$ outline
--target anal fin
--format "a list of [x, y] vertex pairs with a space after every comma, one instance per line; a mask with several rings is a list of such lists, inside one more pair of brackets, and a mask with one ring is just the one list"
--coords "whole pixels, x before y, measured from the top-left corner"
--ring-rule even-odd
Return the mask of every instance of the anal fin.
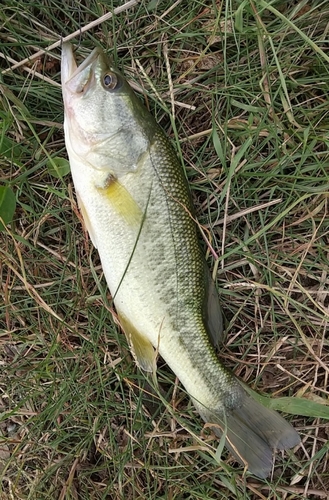
[[156, 353], [151, 342], [141, 333], [140, 333], [124, 315], [120, 313], [118, 313], [120, 324], [131, 346], [132, 353], [135, 359], [138, 366], [145, 371], [154, 373], [156, 369]]

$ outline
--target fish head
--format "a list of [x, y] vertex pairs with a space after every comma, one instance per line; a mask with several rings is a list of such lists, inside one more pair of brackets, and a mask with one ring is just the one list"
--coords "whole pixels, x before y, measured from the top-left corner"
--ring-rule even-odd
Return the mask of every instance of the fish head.
[[103, 170], [116, 177], [137, 170], [141, 159], [150, 146], [155, 127], [154, 122], [121, 73], [111, 63], [102, 50], [96, 47], [81, 64], [77, 65], [71, 44], [65, 43], [62, 48], [62, 65], [61, 72], [64, 107], [64, 117], [65, 140], [71, 163], [74, 158], [76, 163], [87, 164], [94, 169]]

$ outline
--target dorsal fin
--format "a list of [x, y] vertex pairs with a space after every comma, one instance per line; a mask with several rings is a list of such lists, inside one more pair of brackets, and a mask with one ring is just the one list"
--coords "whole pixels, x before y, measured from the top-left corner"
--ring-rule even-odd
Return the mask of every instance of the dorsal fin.
[[218, 348], [220, 344], [224, 342], [223, 320], [221, 308], [218, 293], [216, 287], [209, 270], [208, 266], [205, 263], [206, 293], [203, 314], [206, 328], [211, 342], [214, 347]]

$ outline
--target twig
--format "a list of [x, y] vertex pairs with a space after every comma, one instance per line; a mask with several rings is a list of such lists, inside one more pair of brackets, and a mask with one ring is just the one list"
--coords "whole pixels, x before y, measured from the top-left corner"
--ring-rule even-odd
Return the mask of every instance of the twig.
[[[293, 494], [303, 494], [304, 492], [304, 488], [302, 487], [288, 486], [286, 487], [276, 486], [276, 491], [285, 492]], [[308, 491], [308, 495], [313, 495], [317, 496], [321, 498], [327, 498], [327, 492], [323, 490], [315, 489], [309, 489]], [[247, 482], [247, 486], [250, 487], [263, 490], [263, 489], [270, 490], [271, 490], [271, 486], [268, 486], [263, 484]], [[254, 491], [254, 489], [251, 490]]]
[[227, 216], [226, 219], [223, 218], [216, 221], [213, 227], [220, 225], [225, 223], [228, 224], [233, 221], [253, 212], [261, 210], [268, 207], [279, 203], [282, 202], [282, 198], [279, 198], [262, 204], [256, 205], [246, 209], [244, 209], [237, 213], [230, 215]]
[[[26, 71], [34, 77], [35, 76], [55, 86], [61, 87], [61, 85], [48, 77], [43, 75], [35, 70], [30, 68], [29, 67], [24, 65], [23, 68]], [[20, 63], [19, 63], [12, 58], [0, 52], [0, 57], [12, 63], [14, 63], [14, 65], [20, 65]], [[8, 69], [4, 71], [2, 72], [4, 73], [10, 70]]]
[[165, 60], [166, 67], [168, 80], [169, 86], [170, 98], [171, 98], [172, 118], [174, 122], [175, 120], [175, 110], [174, 99], [173, 88], [173, 84], [169, 59], [168, 54], [168, 48], [167, 41], [165, 41], [163, 45], [163, 52]]
[[17, 63], [1, 72], [4, 74], [26, 64], [41, 56], [45, 53], [50, 51], [58, 47], [63, 43], [68, 41], [81, 34], [110, 19], [115, 15], [127, 10], [132, 7], [138, 4], [140, 0], [131, 0], [124, 4], [114, 9], [113, 12], [109, 12], [88, 24], [80, 28], [66, 37], [64, 37], [50, 45], [46, 48], [39, 51], [27, 58]]

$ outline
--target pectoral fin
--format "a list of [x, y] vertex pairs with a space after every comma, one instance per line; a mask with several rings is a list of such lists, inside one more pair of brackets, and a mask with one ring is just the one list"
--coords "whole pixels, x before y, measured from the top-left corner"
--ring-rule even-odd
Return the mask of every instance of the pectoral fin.
[[107, 179], [105, 185], [102, 187], [97, 187], [97, 189], [101, 194], [105, 196], [115, 212], [119, 215], [130, 225], [140, 225], [143, 217], [142, 211], [141, 210], [137, 203], [126, 188], [114, 177], [111, 174]]
[[128, 341], [131, 345], [132, 352], [139, 367], [145, 371], [154, 373], [156, 369], [156, 354], [152, 344], [143, 334], [139, 332], [123, 314], [118, 313], [120, 324], [127, 337]]
[[84, 205], [77, 191], [77, 199], [79, 208], [82, 215], [85, 226], [88, 232], [92, 242], [95, 248], [97, 249], [96, 239], [88, 214]]

